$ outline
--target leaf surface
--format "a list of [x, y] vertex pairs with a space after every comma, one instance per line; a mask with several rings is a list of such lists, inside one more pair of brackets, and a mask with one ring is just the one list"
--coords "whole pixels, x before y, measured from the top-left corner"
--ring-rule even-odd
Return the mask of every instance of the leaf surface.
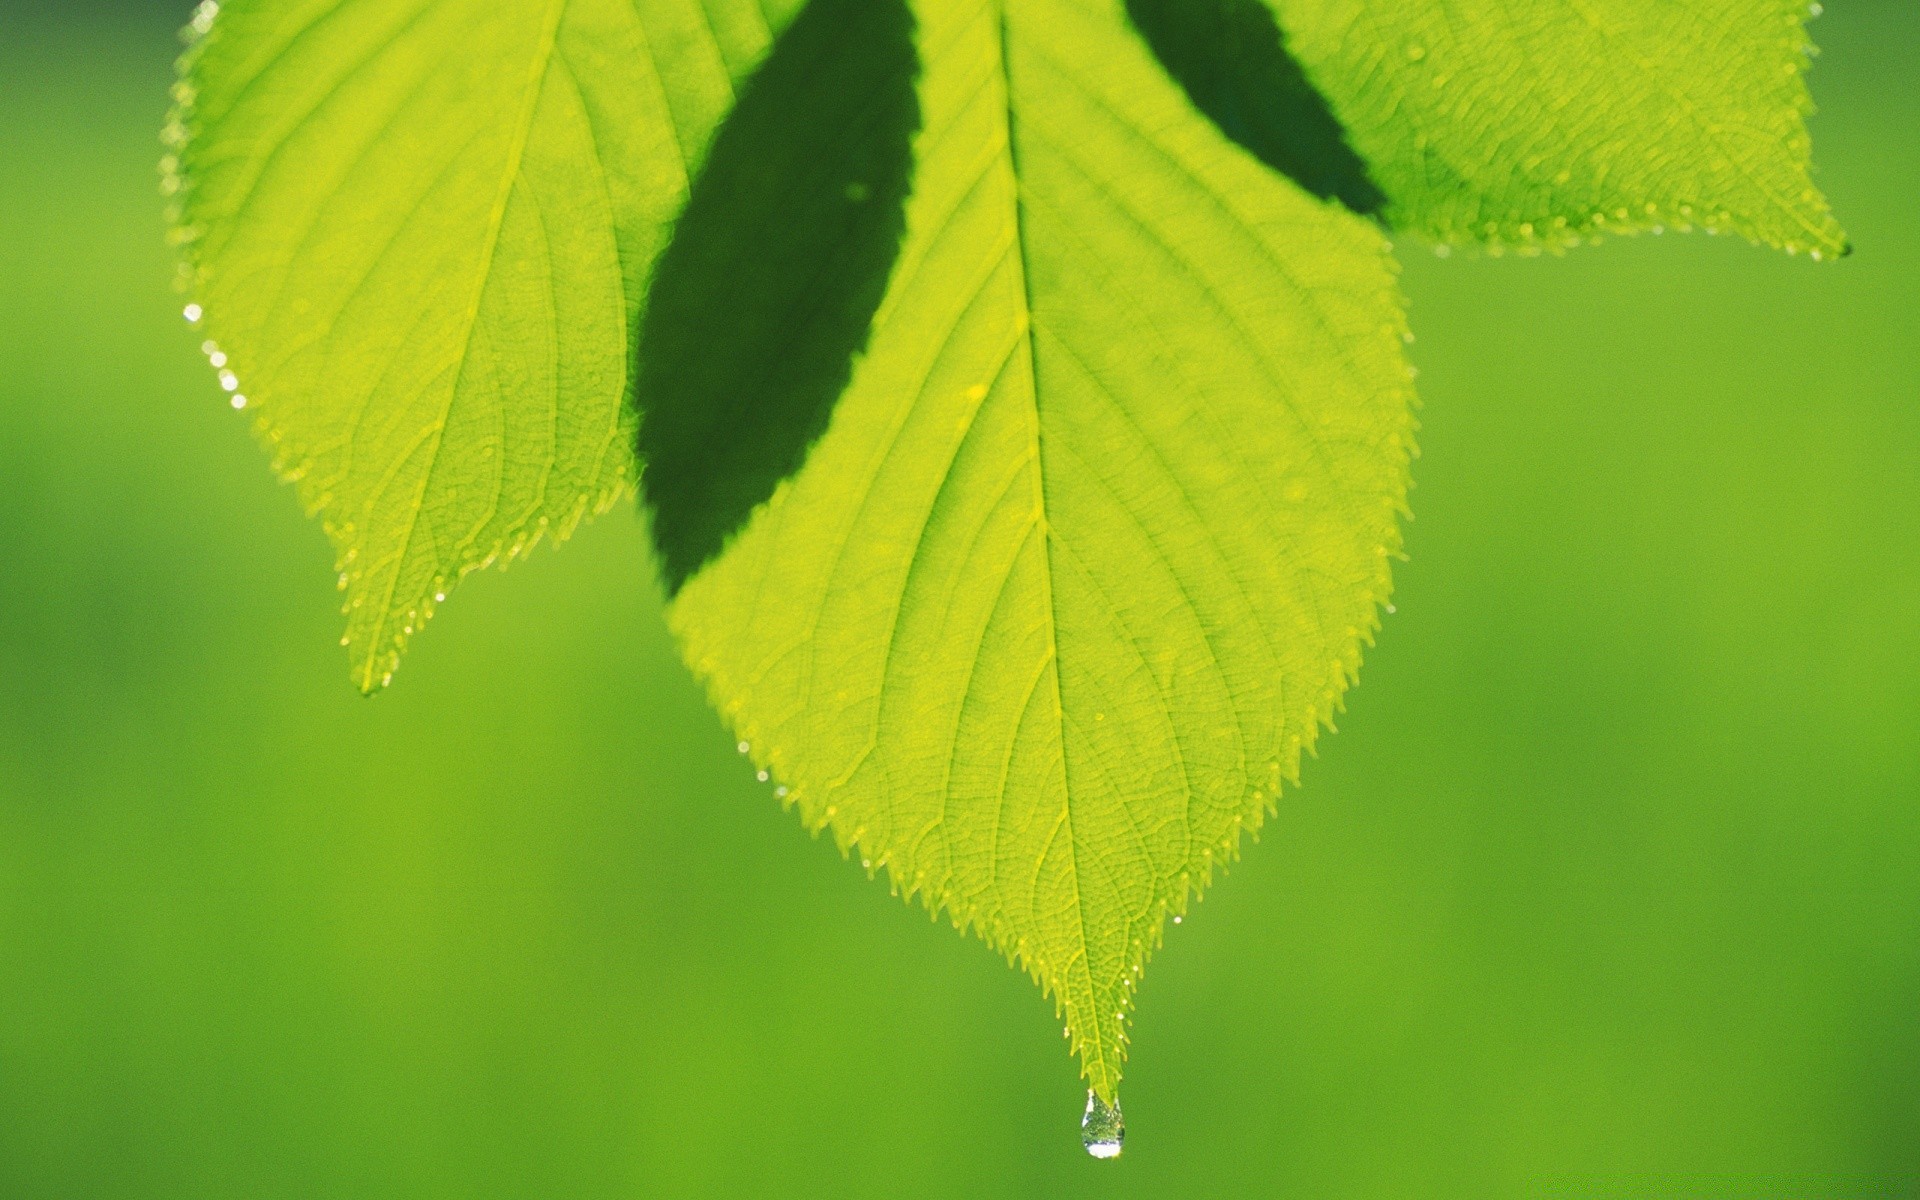
[[236, 0], [195, 18], [204, 39], [189, 53], [176, 122], [180, 238], [188, 245], [195, 304], [235, 405], [259, 410], [259, 429], [337, 546], [355, 682], [371, 692], [389, 678], [405, 643], [462, 574], [569, 531], [588, 513], [606, 508], [632, 486], [631, 346], [649, 273], [714, 127], [732, 103], [733, 81], [754, 67], [797, 0]]
[[1119, 0], [917, 0], [921, 123], [903, 247], [864, 356], [807, 461], [679, 593], [669, 617], [717, 703], [806, 820], [1024, 965], [1059, 1001], [1091, 1089], [1110, 1101], [1119, 1083], [1134, 985], [1165, 921], [1256, 826], [1351, 680], [1387, 592], [1413, 434], [1401, 312], [1389, 257], [1376, 228], [1269, 171], [1192, 108], [1129, 25]]
[[1776, 247], [1835, 255], [1845, 252], [1845, 238], [1811, 179], [1806, 116], [1811, 107], [1803, 76], [1810, 54], [1805, 0], [1361, 0], [1263, 0], [1277, 13], [1289, 48], [1328, 100], [1388, 203], [1391, 222], [1448, 242], [1561, 243], [1599, 231], [1698, 226], [1738, 233]]

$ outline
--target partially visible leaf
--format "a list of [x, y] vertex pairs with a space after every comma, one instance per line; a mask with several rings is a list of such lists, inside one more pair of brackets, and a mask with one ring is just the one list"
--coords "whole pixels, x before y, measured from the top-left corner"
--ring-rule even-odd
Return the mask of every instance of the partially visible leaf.
[[916, 0], [923, 124], [901, 258], [850, 386], [804, 464], [675, 599], [669, 617], [720, 708], [814, 826], [1024, 965], [1060, 1002], [1091, 1089], [1111, 1101], [1120, 1080], [1134, 985], [1165, 921], [1257, 825], [1352, 679], [1388, 589], [1413, 433], [1402, 319], [1389, 256], [1377, 229], [1270, 171], [1197, 114], [1129, 26], [1120, 0]]
[[[1811, 107], [1802, 75], [1812, 49], [1805, 35], [1806, 0], [1260, 0], [1278, 12], [1289, 46], [1328, 100], [1388, 201], [1390, 222], [1444, 240], [1557, 245], [1597, 231], [1697, 226], [1738, 233], [1773, 246], [1824, 254], [1844, 253], [1846, 240], [1810, 177], [1810, 144], [1803, 119]], [[1195, 0], [1232, 7], [1257, 0]]]
[[204, 40], [189, 54], [180, 117], [169, 130], [181, 171], [180, 235], [192, 261], [194, 298], [236, 404], [259, 410], [261, 431], [337, 546], [355, 681], [371, 691], [388, 679], [407, 639], [464, 572], [522, 552], [546, 532], [564, 537], [586, 513], [608, 507], [633, 481], [630, 348], [647, 277], [714, 127], [732, 102], [733, 81], [755, 65], [799, 0], [230, 0], [215, 19], [203, 5]]

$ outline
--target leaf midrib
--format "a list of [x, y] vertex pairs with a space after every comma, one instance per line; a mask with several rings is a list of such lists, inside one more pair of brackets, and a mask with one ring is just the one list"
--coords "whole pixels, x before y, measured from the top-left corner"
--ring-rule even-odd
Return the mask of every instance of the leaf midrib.
[[1059, 617], [1054, 580], [1054, 542], [1047, 497], [1047, 451], [1040, 414], [1034, 300], [1027, 266], [1029, 259], [1014, 105], [1014, 88], [1008, 50], [1009, 28], [1006, 0], [995, 0], [995, 49], [1001, 85], [1001, 104], [1009, 175], [1013, 190], [1014, 260], [1019, 286], [1028, 389], [1031, 400], [1035, 519], [1041, 538], [1043, 567], [1041, 575], [1045, 592], [1047, 655], [1053, 680], [1056, 733], [1059, 739], [1063, 794], [1062, 814], [1080, 943], [1077, 957], [1087, 990], [1088, 1015], [1077, 1042], [1088, 1049], [1087, 1073], [1089, 1082], [1107, 1103], [1114, 1102], [1112, 1077], [1117, 1073], [1108, 1061], [1106, 1035], [1101, 1031], [1097, 989], [1093, 983], [1085, 900], [1073, 820], [1073, 780], [1057, 638]]

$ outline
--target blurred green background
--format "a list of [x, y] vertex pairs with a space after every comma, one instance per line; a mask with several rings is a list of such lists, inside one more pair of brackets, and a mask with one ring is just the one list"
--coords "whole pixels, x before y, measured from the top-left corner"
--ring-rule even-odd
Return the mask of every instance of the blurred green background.
[[1816, 25], [1819, 175], [1859, 246], [1852, 260], [1821, 266], [1714, 238], [1647, 238], [1542, 260], [1406, 257], [1427, 407], [1415, 521], [1392, 616], [1343, 722], [1263, 840], [1171, 938], [1146, 978], [1125, 1102], [1132, 1142], [1119, 1164], [1091, 1163], [1076, 1145], [1081, 1092], [1050, 1009], [1022, 977], [805, 838], [733, 751], [663, 635], [640, 521], [624, 511], [514, 572], [471, 579], [417, 646], [391, 694], [365, 702], [348, 685], [327, 548], [228, 408], [177, 312], [153, 169], [181, 4], [0, 0], [0, 1060], [0, 1198], [91, 1197], [1920, 1196], [1920, 82], [1920, 9], [1908, 0], [1838, 0]]

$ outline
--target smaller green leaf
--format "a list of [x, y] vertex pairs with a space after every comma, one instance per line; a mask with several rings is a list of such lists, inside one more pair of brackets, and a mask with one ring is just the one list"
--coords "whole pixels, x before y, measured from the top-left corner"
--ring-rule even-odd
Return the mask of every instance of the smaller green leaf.
[[1560, 246], [1598, 232], [1693, 227], [1739, 233], [1765, 244], [1824, 256], [1845, 253], [1846, 239], [1810, 177], [1811, 147], [1804, 118], [1812, 108], [1802, 75], [1813, 51], [1804, 30], [1805, 0], [1318, 0], [1260, 0], [1277, 11], [1290, 47], [1329, 102], [1389, 203], [1385, 214], [1393, 224], [1449, 242]]
[[733, 102], [733, 81], [754, 67], [799, 0], [236, 0], [200, 8], [171, 125], [168, 187], [178, 193], [177, 236], [186, 248], [194, 307], [234, 405], [258, 412], [258, 429], [336, 545], [355, 682], [370, 692], [387, 681], [407, 640], [465, 572], [520, 554], [547, 533], [559, 537], [627, 492], [634, 479], [631, 348], [648, 277], [714, 127]]

